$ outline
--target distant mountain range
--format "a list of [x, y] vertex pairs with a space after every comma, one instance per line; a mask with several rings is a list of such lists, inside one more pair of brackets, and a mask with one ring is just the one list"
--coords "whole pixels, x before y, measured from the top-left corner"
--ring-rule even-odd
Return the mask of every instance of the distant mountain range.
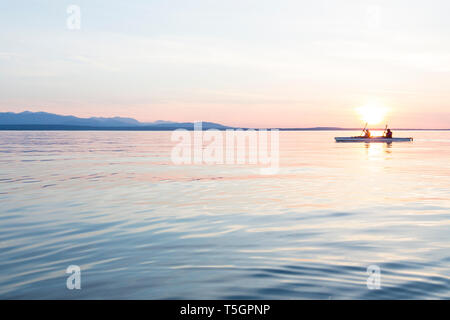
[[[73, 116], [66, 116], [43, 112], [34, 112], [26, 111], [21, 113], [5, 112], [0, 112], [0, 130], [122, 130], [145, 131], [175, 130], [181, 128], [189, 130], [194, 130], [194, 122], [176, 122], [159, 120], [154, 122], [140, 122], [134, 118], [115, 117], [107, 118], [101, 117], [81, 118]], [[361, 128], [320, 127], [314, 127], [310, 128], [266, 128], [269, 129], [278, 129], [284, 131], [327, 131], [350, 130], [361, 130]], [[213, 129], [223, 130], [228, 129], [238, 129], [235, 127], [225, 126], [217, 123], [209, 122], [202, 122], [202, 130]], [[393, 129], [396, 130], [434, 130], [432, 129]], [[442, 130], [450, 130], [450, 129], [439, 129]]]
[[[0, 113], [0, 129], [13, 130], [41, 130], [86, 130], [90, 129], [97, 130], [171, 130], [179, 128], [194, 129], [194, 123], [190, 122], [176, 122], [159, 120], [154, 122], [140, 122], [132, 118], [115, 117], [109, 118], [100, 117], [80, 118], [73, 116], [66, 116], [43, 112], [34, 112], [27, 111], [19, 113], [7, 112]], [[202, 129], [222, 129], [232, 128], [211, 122], [202, 122]]]

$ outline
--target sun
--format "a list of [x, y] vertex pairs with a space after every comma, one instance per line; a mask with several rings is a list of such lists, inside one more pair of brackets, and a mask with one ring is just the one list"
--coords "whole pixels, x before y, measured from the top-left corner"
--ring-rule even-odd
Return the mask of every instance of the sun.
[[383, 106], [373, 103], [371, 103], [364, 106], [357, 108], [356, 110], [360, 116], [362, 120], [370, 125], [375, 125], [381, 123], [384, 119], [386, 115], [387, 111], [387, 108]]

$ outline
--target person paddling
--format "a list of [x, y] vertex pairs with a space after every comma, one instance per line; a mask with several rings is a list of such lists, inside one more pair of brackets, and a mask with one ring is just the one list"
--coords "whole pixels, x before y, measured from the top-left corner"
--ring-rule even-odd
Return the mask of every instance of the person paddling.
[[387, 138], [392, 139], [393, 135], [392, 131], [390, 130], [392, 129], [387, 129], [387, 130], [384, 137]]
[[369, 130], [370, 129], [365, 129], [364, 132], [364, 138], [371, 138], [371, 134]]

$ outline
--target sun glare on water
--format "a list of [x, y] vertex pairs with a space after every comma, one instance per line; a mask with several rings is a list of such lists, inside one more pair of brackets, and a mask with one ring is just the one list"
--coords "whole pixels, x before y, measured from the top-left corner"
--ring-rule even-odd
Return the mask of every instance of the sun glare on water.
[[370, 104], [363, 106], [356, 109], [362, 120], [370, 125], [373, 125], [381, 123], [385, 118], [387, 112], [387, 108], [379, 105], [373, 104]]

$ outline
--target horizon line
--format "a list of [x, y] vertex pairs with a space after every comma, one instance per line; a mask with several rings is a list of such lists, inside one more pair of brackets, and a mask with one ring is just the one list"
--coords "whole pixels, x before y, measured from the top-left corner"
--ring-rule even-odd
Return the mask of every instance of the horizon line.
[[[175, 124], [172, 126], [160, 126], [156, 125], [150, 126], [146, 125], [140, 126], [93, 126], [73, 125], [51, 124], [12, 124], [8, 125], [0, 124], [0, 131], [169, 131], [179, 129], [184, 129], [190, 131], [194, 131], [194, 128], [186, 127], [180, 127]], [[247, 127], [231, 127], [225, 126], [221, 128], [208, 128], [203, 131], [214, 129], [220, 131], [241, 129], [244, 130], [268, 130], [291, 131], [359, 131], [363, 129], [359, 128], [331, 127]], [[391, 128], [391, 130], [404, 131], [450, 131], [450, 128]], [[383, 131], [383, 128], [375, 128], [371, 131]]]

